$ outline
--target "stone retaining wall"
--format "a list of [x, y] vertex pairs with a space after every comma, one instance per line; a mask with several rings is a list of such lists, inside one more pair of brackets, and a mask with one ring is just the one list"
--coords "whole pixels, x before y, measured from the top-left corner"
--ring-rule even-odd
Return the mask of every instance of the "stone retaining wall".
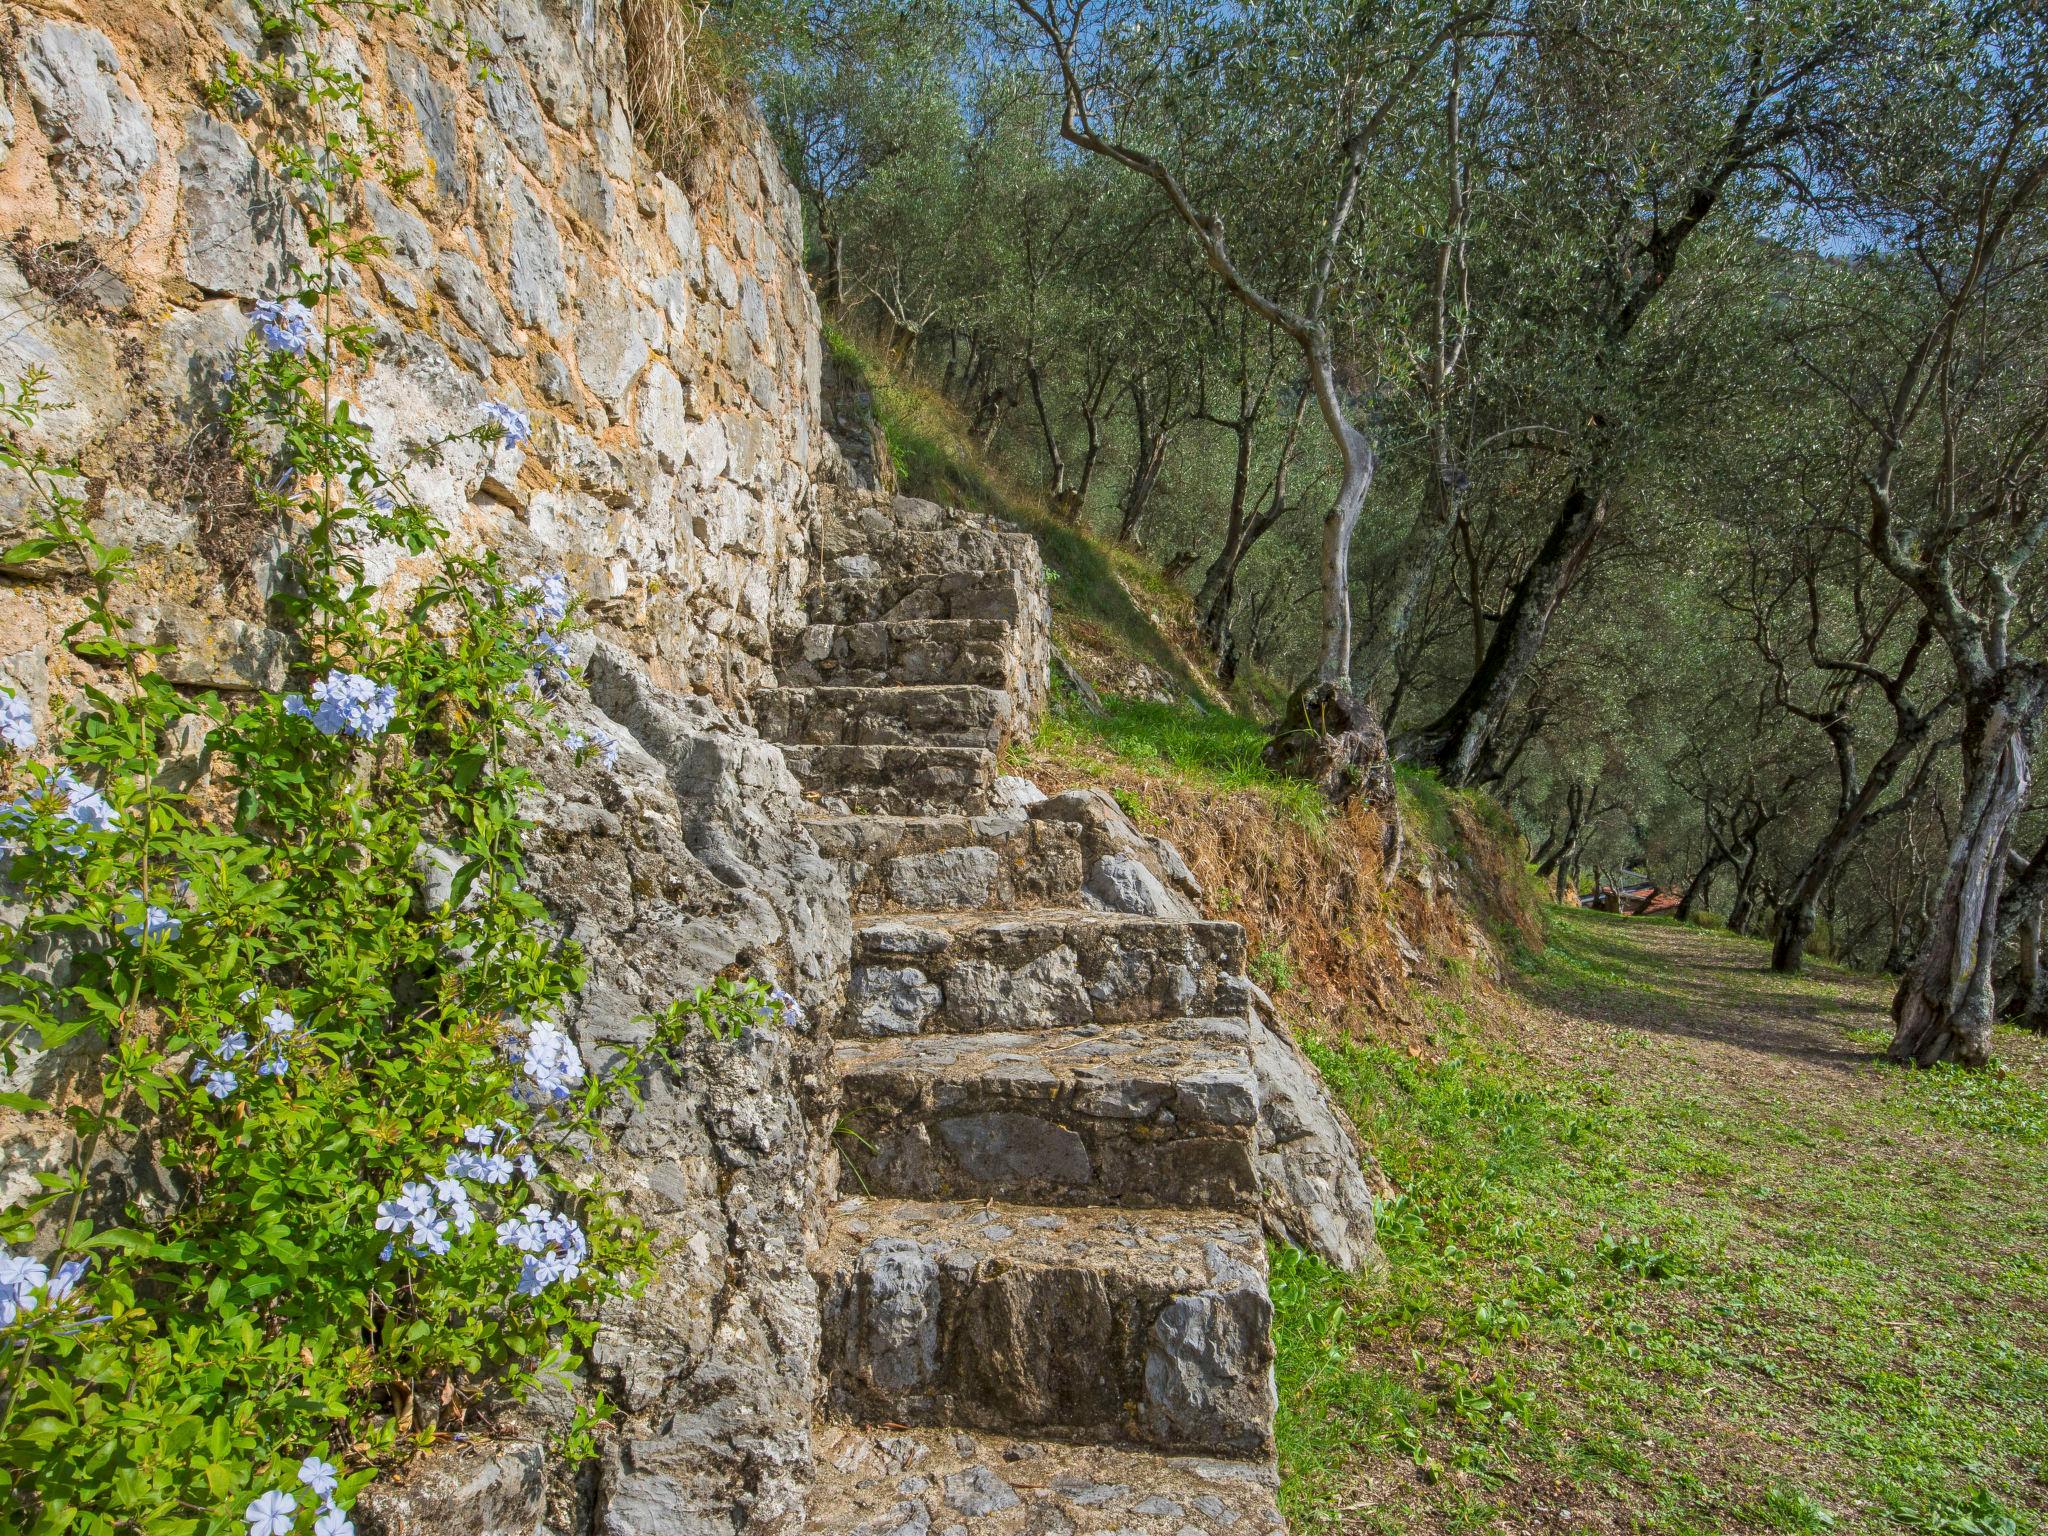
[[[656, 683], [736, 700], [768, 677], [769, 637], [804, 584], [809, 480], [820, 437], [818, 309], [802, 274], [799, 204], [756, 117], [735, 106], [683, 188], [648, 161], [628, 123], [623, 35], [607, 7], [501, 0], [459, 12], [491, 54], [488, 82], [406, 19], [330, 35], [328, 54], [364, 78], [371, 110], [401, 148], [402, 172], [362, 188], [358, 225], [388, 245], [348, 274], [348, 308], [378, 328], [380, 356], [352, 391], [383, 459], [398, 468], [409, 444], [476, 425], [485, 400], [506, 400], [532, 415], [535, 440], [523, 450], [462, 445], [410, 481], [446, 525], [526, 566], [564, 568], [604, 631], [647, 660]], [[179, 648], [180, 681], [226, 688], [277, 687], [286, 649], [263, 619], [276, 551], [246, 510], [209, 418], [225, 356], [245, 330], [247, 301], [280, 296], [306, 249], [303, 222], [259, 153], [280, 126], [266, 110], [236, 122], [202, 96], [229, 49], [260, 53], [255, 14], [242, 3], [101, 3], [10, 6], [0, 93], [0, 381], [39, 367], [49, 375], [39, 442], [79, 464], [104, 531], [139, 550], [148, 620]], [[66, 682], [51, 636], [72, 614], [60, 591], [17, 583], [0, 590], [0, 678], [45, 704]], [[0, 535], [23, 521], [22, 488], [0, 484]]]

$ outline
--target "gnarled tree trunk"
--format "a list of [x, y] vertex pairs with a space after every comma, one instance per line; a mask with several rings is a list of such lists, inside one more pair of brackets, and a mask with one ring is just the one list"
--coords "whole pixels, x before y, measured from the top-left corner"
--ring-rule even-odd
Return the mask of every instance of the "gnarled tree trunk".
[[1996, 958], [1999, 897], [2005, 880], [2011, 833], [2031, 786], [2027, 735], [2041, 710], [2043, 685], [2030, 679], [1983, 705], [1973, 704], [1965, 733], [1966, 789], [1942, 887], [1919, 955], [1902, 980], [1893, 1004], [1895, 1033], [1888, 1052], [1893, 1060], [1927, 1066], [1946, 1060], [1977, 1067], [1990, 1060], [1995, 1006], [1993, 968]]

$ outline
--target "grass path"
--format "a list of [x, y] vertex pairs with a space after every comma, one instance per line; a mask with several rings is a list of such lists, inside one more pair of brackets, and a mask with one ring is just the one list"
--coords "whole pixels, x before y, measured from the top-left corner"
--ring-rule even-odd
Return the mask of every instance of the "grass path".
[[2048, 1041], [2001, 1031], [2001, 1071], [1910, 1073], [1881, 1063], [1888, 984], [1826, 969], [1790, 981], [1767, 973], [1763, 946], [1661, 922], [1564, 912], [1509, 994], [1434, 1005], [1436, 1062], [1349, 1043], [1316, 1052], [1398, 1191], [1381, 1221], [1392, 1277], [1361, 1285], [1291, 1253], [1276, 1254], [1286, 1496], [1298, 1532], [1917, 1532], [1940, 1536], [2048, 1536]]

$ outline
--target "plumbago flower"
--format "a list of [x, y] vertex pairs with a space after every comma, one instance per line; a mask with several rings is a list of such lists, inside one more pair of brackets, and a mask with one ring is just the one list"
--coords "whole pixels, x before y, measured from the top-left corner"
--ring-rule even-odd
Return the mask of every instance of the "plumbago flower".
[[582, 1228], [569, 1217], [551, 1212], [539, 1204], [529, 1203], [516, 1216], [500, 1222], [496, 1230], [498, 1245], [514, 1248], [523, 1256], [517, 1294], [530, 1297], [539, 1295], [551, 1285], [575, 1280], [588, 1256], [588, 1243]]
[[500, 430], [502, 445], [517, 449], [531, 439], [531, 427], [528, 417], [516, 408], [498, 401], [489, 401], [482, 406], [481, 411], [487, 426], [494, 426]]
[[0, 740], [17, 752], [27, 752], [35, 749], [37, 740], [32, 707], [27, 699], [12, 693], [0, 693]]
[[144, 913], [141, 919], [125, 924], [122, 930], [132, 945], [139, 945], [148, 940], [174, 941], [180, 937], [184, 922], [165, 908], [154, 904], [145, 904]]
[[446, 1174], [452, 1178], [466, 1179], [492, 1186], [508, 1184], [516, 1174], [532, 1181], [539, 1176], [539, 1166], [529, 1151], [511, 1152], [521, 1133], [510, 1122], [500, 1119], [491, 1126], [470, 1126], [462, 1133], [465, 1146], [450, 1153], [445, 1166]]
[[[61, 769], [28, 795], [0, 805], [0, 835], [11, 842], [23, 835], [39, 816], [54, 816], [90, 833], [108, 833], [119, 827], [121, 818], [100, 791], [76, 778], [69, 769]], [[83, 857], [89, 850], [87, 843], [66, 839], [53, 844], [60, 851], [72, 857]]]
[[515, 1093], [526, 1102], [540, 1104], [557, 1103], [567, 1100], [573, 1090], [585, 1080], [585, 1070], [575, 1043], [553, 1023], [541, 1020], [515, 1027], [505, 1049], [525, 1081], [515, 1085]]
[[262, 301], [252, 306], [251, 317], [261, 341], [271, 352], [296, 356], [305, 356], [320, 340], [317, 322], [312, 312], [296, 299]]
[[15, 1255], [6, 1247], [0, 1245], [0, 1330], [14, 1327], [39, 1308], [59, 1306], [70, 1299], [88, 1270], [88, 1261], [82, 1258], [61, 1261], [53, 1272], [45, 1262], [28, 1255]]
[[297, 1501], [292, 1495], [281, 1490], [271, 1490], [257, 1496], [247, 1507], [243, 1517], [249, 1529], [249, 1536], [291, 1536], [296, 1517]]
[[283, 707], [288, 714], [308, 720], [325, 736], [345, 735], [368, 741], [382, 734], [396, 716], [397, 688], [336, 668], [310, 687], [311, 705], [303, 694], [286, 695]]
[[588, 733], [578, 730], [571, 730], [563, 739], [564, 745], [571, 754], [580, 756], [587, 748], [594, 751], [601, 765], [608, 770], [617, 768], [620, 752], [619, 743], [607, 733], [601, 730]]

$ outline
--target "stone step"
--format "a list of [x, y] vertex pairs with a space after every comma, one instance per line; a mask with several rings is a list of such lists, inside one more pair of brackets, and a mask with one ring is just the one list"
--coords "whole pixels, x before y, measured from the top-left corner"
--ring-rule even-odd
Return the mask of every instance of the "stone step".
[[788, 767], [810, 795], [836, 815], [851, 812], [902, 815], [941, 809], [964, 815], [986, 814], [996, 774], [995, 753], [982, 748], [896, 745], [794, 745], [782, 747]]
[[868, 542], [840, 543], [826, 536], [821, 547], [821, 578], [827, 582], [874, 579], [918, 572], [934, 574], [950, 572], [979, 573], [1016, 569], [1036, 571], [1040, 560], [1035, 542], [1029, 534], [986, 527], [966, 527], [932, 531], [895, 529]]
[[1266, 1260], [1258, 1218], [1203, 1212], [922, 1203], [855, 1198], [838, 1207], [818, 1268], [829, 1409], [859, 1421], [953, 1426], [1149, 1445], [1160, 1449], [1249, 1456], [1270, 1453], [1274, 1404]]
[[808, 612], [812, 623], [840, 624], [914, 619], [991, 620], [1018, 623], [1042, 602], [1035, 580], [1019, 569], [893, 574], [827, 582], [810, 597]]
[[908, 534], [941, 534], [988, 531], [994, 527], [990, 519], [968, 510], [904, 495], [866, 493], [849, 496], [834, 493], [821, 499], [818, 532], [820, 553], [828, 559], [845, 554], [876, 550], [893, 538]]
[[870, 687], [840, 686], [770, 688], [754, 695], [757, 724], [762, 736], [783, 743], [823, 745], [913, 745], [994, 748], [1001, 743], [1016, 712], [1012, 697], [1003, 690], [966, 685]]
[[932, 911], [979, 908], [1010, 911], [1048, 905], [1077, 906], [1086, 869], [1082, 831], [1075, 823], [1032, 818], [1019, 813], [982, 816], [832, 817], [809, 821], [807, 827], [822, 854], [842, 866], [855, 912], [869, 914], [897, 910]]
[[1156, 918], [1092, 910], [1060, 909], [876, 917], [856, 924], [844, 1034], [867, 1036], [1044, 1028], [1242, 1012], [1248, 1001], [1243, 980], [1244, 934], [1237, 923]]
[[1019, 678], [1022, 665], [1016, 627], [999, 620], [919, 620], [839, 625], [813, 624], [795, 633], [780, 650], [777, 662], [778, 680], [785, 686], [840, 686], [877, 687], [951, 684], [1008, 690]]
[[843, 1191], [925, 1200], [996, 1198], [1053, 1205], [1167, 1206], [1256, 1211], [1259, 1197], [1256, 1171], [1258, 1094], [1244, 1018], [1189, 1018], [1139, 1025], [839, 1041], [833, 1050], [842, 1088]]
[[944, 1429], [897, 1430], [825, 1422], [816, 1426], [812, 1440], [817, 1466], [805, 1536], [1161, 1536], [1286, 1536], [1275, 1502], [1276, 1473], [1268, 1460], [1179, 1457], [1106, 1446], [1070, 1446]]

